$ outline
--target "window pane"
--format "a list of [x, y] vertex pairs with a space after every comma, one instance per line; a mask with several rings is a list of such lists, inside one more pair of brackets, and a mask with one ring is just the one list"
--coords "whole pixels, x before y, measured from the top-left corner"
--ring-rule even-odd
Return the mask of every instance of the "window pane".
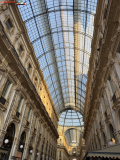
[[8, 29], [9, 31], [12, 27], [10, 20], [9, 18], [6, 22], [6, 25]]
[[31, 108], [30, 108], [28, 113], [28, 117], [27, 119], [29, 122], [30, 116]]
[[10, 88], [11, 82], [8, 78], [7, 80], [3, 90], [3, 94], [2, 94], [6, 99]]
[[17, 109], [20, 113], [21, 105], [22, 107], [23, 98], [21, 95], [18, 105]]
[[19, 48], [19, 53], [21, 54], [23, 50], [21, 46]]

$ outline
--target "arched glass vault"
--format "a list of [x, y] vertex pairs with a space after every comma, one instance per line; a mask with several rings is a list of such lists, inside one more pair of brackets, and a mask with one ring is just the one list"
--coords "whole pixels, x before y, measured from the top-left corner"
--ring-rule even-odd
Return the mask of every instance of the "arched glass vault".
[[66, 108], [73, 108], [79, 110], [80, 113], [83, 114], [86, 86], [87, 78], [87, 74], [89, 66], [89, 59], [91, 51], [91, 44], [93, 33], [93, 27], [94, 19], [96, 8], [97, 0], [26, 0], [26, 5], [22, 6], [18, 6], [21, 15], [27, 29], [28, 35], [34, 49], [34, 51], [39, 63], [45, 79], [54, 104], [54, 106], [58, 115]]
[[74, 147], [72, 146], [76, 147], [80, 145], [80, 140], [81, 132], [79, 130], [72, 128], [68, 129], [65, 133], [65, 135], [68, 145]]
[[61, 113], [59, 117], [59, 122], [57, 123], [61, 126], [63, 126], [63, 131], [65, 126], [66, 128], [67, 126], [70, 127], [80, 127], [78, 128], [82, 130], [84, 125], [83, 120], [83, 116], [78, 112], [74, 110], [69, 110], [71, 109], [67, 110]]

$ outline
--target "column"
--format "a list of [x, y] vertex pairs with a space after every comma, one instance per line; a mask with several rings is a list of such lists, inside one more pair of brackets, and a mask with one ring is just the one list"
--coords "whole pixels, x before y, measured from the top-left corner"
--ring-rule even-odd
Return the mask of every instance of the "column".
[[11, 152], [9, 158], [10, 159], [12, 157], [16, 156], [17, 152], [19, 146], [20, 140], [19, 138], [14, 138], [14, 140], [12, 146]]

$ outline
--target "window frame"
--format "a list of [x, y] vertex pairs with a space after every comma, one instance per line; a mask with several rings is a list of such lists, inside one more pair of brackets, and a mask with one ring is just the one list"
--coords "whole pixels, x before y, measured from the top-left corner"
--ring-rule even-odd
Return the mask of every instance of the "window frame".
[[[19, 96], [19, 100], [18, 101], [16, 110], [20, 113], [21, 113], [21, 110], [24, 102], [24, 98], [22, 94]], [[20, 105], [20, 101], [21, 99], [21, 104]], [[21, 96], [22, 97], [22, 101], [21, 98]]]
[[[4, 23], [6, 30], [10, 35], [10, 36], [14, 34], [15, 26], [14, 27], [14, 22], [10, 15], [5, 15]], [[6, 24], [6, 23], [9, 19], [10, 22], [12, 27], [9, 29], [8, 28]]]
[[[2, 90], [2, 96], [6, 101], [8, 99], [10, 91], [12, 87], [12, 82], [10, 78], [8, 77], [7, 77], [3, 87]], [[7, 93], [5, 93], [6, 95], [4, 97], [3, 92], [5, 91], [3, 91], [7, 82], [8, 79], [11, 83], [10, 84], [8, 89], [7, 87]]]

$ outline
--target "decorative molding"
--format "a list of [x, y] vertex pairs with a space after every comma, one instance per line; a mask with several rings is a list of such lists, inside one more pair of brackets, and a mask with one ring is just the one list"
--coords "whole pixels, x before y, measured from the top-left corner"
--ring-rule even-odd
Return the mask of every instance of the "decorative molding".
[[13, 41], [13, 44], [14, 46], [17, 41], [21, 36], [21, 34], [22, 34], [20, 29], [18, 29], [18, 32], [17, 32]]
[[[10, 34], [11, 37], [14, 33], [15, 28], [13, 19], [12, 19], [10, 15], [5, 15], [5, 17], [4, 22], [3, 22], [5, 26], [6, 32]], [[12, 28], [10, 30], [7, 28], [6, 23], [9, 18], [12, 25]]]
[[0, 8], [0, 14], [4, 11], [8, 9], [9, 7], [8, 3], [5, 3], [1, 5]]

